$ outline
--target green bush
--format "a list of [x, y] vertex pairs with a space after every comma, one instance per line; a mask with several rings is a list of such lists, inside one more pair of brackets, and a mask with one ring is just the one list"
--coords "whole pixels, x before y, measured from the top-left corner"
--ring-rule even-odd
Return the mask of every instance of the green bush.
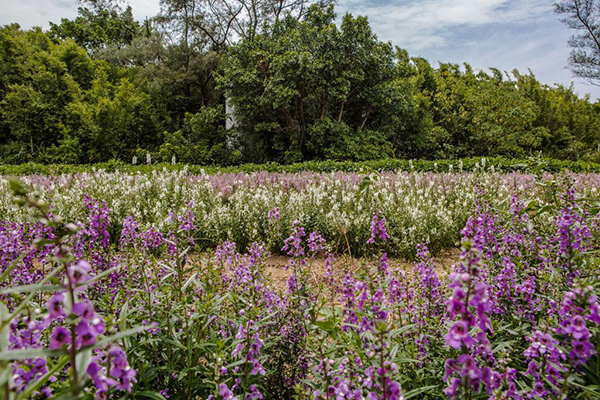
[[[23, 175], [36, 174], [47, 175], [84, 172], [95, 170], [149, 173], [162, 170], [177, 171], [185, 169], [191, 174], [242, 173], [265, 172], [283, 172], [294, 173], [307, 171], [316, 172], [349, 172], [366, 173], [374, 171], [407, 171], [432, 172], [488, 171], [493, 170], [500, 172], [559, 172], [563, 171], [582, 172], [600, 172], [600, 163], [584, 161], [574, 161], [540, 158], [516, 159], [476, 157], [452, 160], [417, 160], [389, 159], [357, 162], [347, 161], [310, 161], [286, 165], [272, 162], [261, 164], [246, 164], [235, 166], [223, 166], [188, 164], [179, 163], [173, 164], [166, 162], [179, 148], [175, 145], [161, 148], [160, 156], [165, 162], [146, 165], [146, 151], [140, 150], [136, 154], [139, 160], [137, 165], [116, 161], [86, 165], [64, 164], [48, 164], [28, 163], [17, 165], [0, 165], [0, 175]], [[217, 145], [208, 152], [208, 158], [227, 158], [232, 161], [240, 159], [239, 151], [230, 152]], [[155, 159], [153, 154], [151, 160]]]

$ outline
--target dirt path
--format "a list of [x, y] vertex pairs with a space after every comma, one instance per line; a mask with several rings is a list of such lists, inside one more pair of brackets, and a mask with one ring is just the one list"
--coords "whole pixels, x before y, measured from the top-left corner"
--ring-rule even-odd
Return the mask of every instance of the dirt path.
[[[287, 268], [291, 258], [277, 255], [268, 257], [265, 262], [266, 268], [265, 272], [273, 287], [279, 290], [285, 290], [287, 287], [287, 282], [293, 272], [291, 268]], [[435, 264], [438, 272], [441, 276], [445, 276], [451, 270], [452, 266], [458, 262], [460, 254], [460, 249], [447, 249], [433, 258]], [[333, 266], [334, 275], [341, 278], [346, 271], [355, 271], [368, 261], [375, 262], [374, 260], [352, 259], [343, 256], [337, 258]], [[325, 280], [326, 268], [325, 266], [326, 258], [322, 257], [318, 257], [308, 261], [307, 266], [312, 278], [315, 283], [321, 282]], [[390, 258], [388, 261], [391, 268], [395, 268], [407, 270], [412, 270], [414, 263], [404, 259]]]

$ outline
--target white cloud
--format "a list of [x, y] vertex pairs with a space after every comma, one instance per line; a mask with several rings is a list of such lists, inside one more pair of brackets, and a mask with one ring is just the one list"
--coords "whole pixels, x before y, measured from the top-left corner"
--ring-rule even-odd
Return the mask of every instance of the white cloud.
[[130, 0], [126, 2], [131, 5], [134, 15], [137, 19], [142, 20], [148, 17], [152, 17], [158, 14], [160, 10], [159, 0]]
[[33, 0], [0, 0], [0, 25], [14, 23], [18, 23], [24, 28], [29, 28], [33, 26], [37, 26], [48, 27], [48, 21], [59, 22], [61, 18], [71, 18], [77, 15], [77, 6], [75, 0], [71, 1]]
[[384, 40], [390, 39], [400, 46], [415, 50], [419, 50], [436, 46], [443, 46], [448, 44], [448, 34], [458, 28], [470, 28], [501, 23], [526, 23], [547, 14], [551, 10], [548, 2], [541, 0], [521, 0], [517, 1], [503, 0], [429, 0], [405, 2], [401, 5], [396, 2], [380, 3], [351, 0], [340, 0], [340, 9], [354, 14], [367, 15], [375, 29]]
[[[77, 16], [77, 10], [79, 6], [77, 0], [0, 0], [0, 25], [17, 22], [24, 28], [29, 28], [33, 26], [40, 26], [45, 29], [49, 27], [49, 22], [59, 23], [62, 18], [67, 18], [71, 19]], [[160, 11], [159, 0], [129, 0], [124, 3], [131, 4], [135, 18], [141, 20], [155, 15]]]

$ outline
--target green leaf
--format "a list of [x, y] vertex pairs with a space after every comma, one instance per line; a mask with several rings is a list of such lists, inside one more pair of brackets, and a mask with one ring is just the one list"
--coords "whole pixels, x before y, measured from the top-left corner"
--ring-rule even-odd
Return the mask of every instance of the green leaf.
[[26, 196], [27, 194], [27, 190], [24, 185], [23, 183], [18, 180], [14, 179], [10, 179], [9, 182], [9, 187], [13, 194], [17, 196]]
[[76, 356], [76, 364], [80, 382], [84, 380], [87, 374], [87, 369], [90, 363], [92, 355], [92, 348], [86, 349], [78, 352]]
[[77, 287], [84, 287], [89, 285], [116, 271], [119, 267], [117, 266], [104, 271], [100, 274], [96, 275], [89, 280], [82, 284]]
[[438, 387], [435, 385], [429, 385], [431, 386], [427, 386], [419, 388], [414, 389], [404, 394], [404, 399], [407, 400], [416, 396], [420, 394], [434, 389]]
[[111, 336], [105, 338], [92, 345], [85, 347], [86, 348], [90, 348], [101, 347], [107, 344], [115, 342], [123, 338], [134, 335], [142, 331], [144, 329], [141, 327], [137, 327], [128, 330], [119, 332]]
[[135, 392], [135, 397], [139, 397], [148, 398], [156, 400], [167, 400], [164, 396], [159, 393], [155, 392], [147, 391], [142, 391], [140, 392]]
[[190, 284], [194, 282], [196, 277], [198, 273], [196, 272], [195, 271], [185, 283], [182, 288], [182, 290], [186, 290]]
[[390, 334], [391, 337], [395, 337], [410, 330], [415, 327], [415, 324], [409, 324], [411, 325], [406, 325], [400, 328], [393, 330]]
[[12, 368], [8, 367], [2, 367], [4, 368], [0, 368], [0, 387], [1, 387], [7, 384], [12, 384], [12, 379], [13, 373]]
[[398, 364], [405, 363], [419, 363], [420, 361], [418, 360], [406, 357], [398, 357], [393, 360]]
[[371, 184], [371, 179], [367, 176], [365, 176], [359, 186], [359, 192], [363, 192], [369, 188]]
[[241, 365], [247, 362], [245, 359], [241, 359], [243, 360], [239, 360], [230, 364], [226, 365], [226, 368], [229, 369], [236, 366]]
[[65, 287], [61, 285], [52, 285], [35, 284], [31, 285], [26, 285], [5, 289], [0, 293], [5, 294], [13, 294], [35, 292], [55, 292], [65, 290]]
[[553, 205], [547, 205], [543, 206], [536, 211], [535, 216], [538, 216], [549, 211], [553, 209]]
[[[4, 352], [8, 349], [9, 341], [10, 329], [10, 325], [6, 325], [0, 324], [1, 328], [0, 329], [0, 352]], [[4, 302], [0, 302], [0, 322], [5, 321], [9, 316], [9, 311], [7, 307]]]
[[22, 360], [31, 358], [48, 357], [52, 357], [61, 356], [67, 354], [67, 350], [58, 349], [54, 350], [46, 349], [25, 349], [23, 350], [15, 350], [7, 351], [0, 353], [0, 360], [12, 361], [15, 360]]

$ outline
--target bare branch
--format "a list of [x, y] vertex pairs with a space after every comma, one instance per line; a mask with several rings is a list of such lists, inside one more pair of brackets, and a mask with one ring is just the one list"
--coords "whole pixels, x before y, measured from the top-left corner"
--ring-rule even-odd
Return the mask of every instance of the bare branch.
[[569, 67], [575, 76], [586, 79], [593, 84], [600, 79], [600, 7], [595, 0], [563, 0], [554, 5], [556, 14], [566, 15], [561, 21], [570, 28], [581, 33], [572, 36], [568, 43], [572, 49], [569, 59]]

